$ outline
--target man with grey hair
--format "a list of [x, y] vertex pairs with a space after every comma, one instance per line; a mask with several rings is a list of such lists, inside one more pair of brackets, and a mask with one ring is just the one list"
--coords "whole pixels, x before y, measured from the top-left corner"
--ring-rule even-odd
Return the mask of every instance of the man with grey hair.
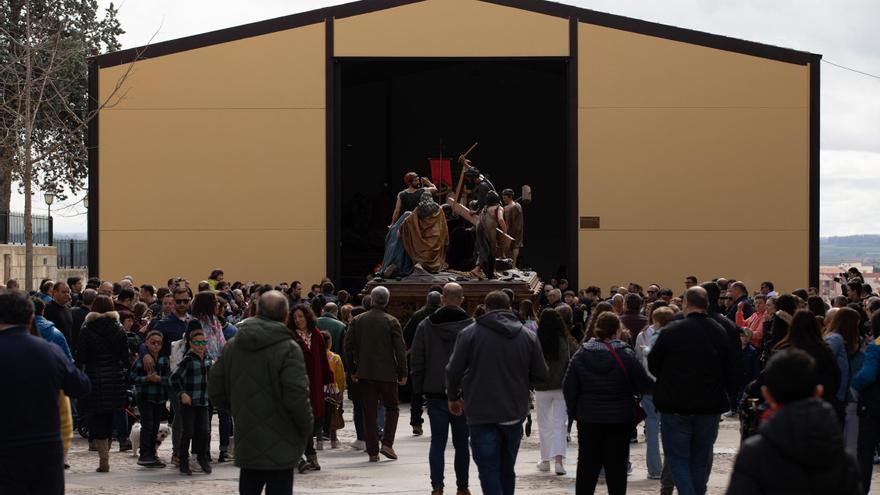
[[346, 325], [338, 319], [338, 305], [332, 302], [328, 302], [323, 306], [321, 315], [317, 320], [317, 328], [322, 331], [327, 331], [331, 336], [331, 351], [337, 354], [342, 354], [342, 344], [346, 329]]
[[226, 346], [222, 355], [210, 370], [208, 384], [209, 397], [215, 407], [231, 413], [235, 422], [235, 465], [240, 468], [239, 490], [241, 494], [260, 494], [265, 486], [267, 493], [292, 494], [294, 470], [304, 451], [307, 438], [313, 433], [313, 418], [309, 397], [309, 386], [302, 349], [292, 338], [286, 324], [289, 309], [287, 298], [282, 292], [266, 291], [260, 298], [256, 316], [239, 323], [237, 334]]
[[729, 406], [727, 394], [729, 382], [736, 374], [728, 337], [723, 327], [708, 314], [709, 296], [703, 287], [695, 286], [686, 291], [683, 306], [684, 319], [673, 322], [664, 327], [648, 355], [649, 370], [657, 379], [654, 400], [655, 407], [661, 414], [661, 433], [666, 460], [669, 464], [675, 486], [681, 494], [703, 494], [706, 490], [708, 468], [717, 436], [720, 416]]
[[562, 293], [558, 288], [554, 288], [547, 294], [548, 302], [547, 308], [555, 308], [560, 305], [565, 303], [562, 300]]
[[[390, 459], [397, 459], [393, 445], [399, 414], [398, 384], [403, 385], [407, 380], [407, 363], [405, 346], [399, 321], [386, 311], [390, 297], [388, 289], [383, 286], [377, 286], [370, 293], [371, 309], [359, 315], [352, 320], [344, 342], [346, 367], [363, 401], [364, 438], [370, 462], [378, 462], [380, 453]], [[379, 401], [385, 409], [385, 423], [381, 449], [379, 445], [376, 417]]]

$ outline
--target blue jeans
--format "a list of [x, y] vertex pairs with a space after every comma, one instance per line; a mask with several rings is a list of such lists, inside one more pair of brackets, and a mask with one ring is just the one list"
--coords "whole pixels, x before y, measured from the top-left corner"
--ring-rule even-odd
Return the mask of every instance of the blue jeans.
[[486, 495], [513, 495], [515, 488], [515, 473], [514, 469], [517, 455], [523, 433], [522, 420], [512, 425], [489, 424], [485, 425], [470, 425], [470, 442], [474, 460], [478, 468], [482, 491]]
[[456, 484], [458, 489], [466, 489], [469, 485], [469, 463], [468, 430], [465, 416], [453, 416], [448, 409], [448, 401], [439, 399], [426, 399], [427, 409], [431, 430], [431, 440], [429, 454], [430, 473], [432, 489], [436, 490], [444, 487], [445, 452], [451, 426], [455, 453], [454, 462], [456, 477]]
[[653, 395], [644, 395], [641, 400], [641, 404], [646, 414], [645, 423], [646, 451], [646, 463], [649, 476], [658, 477], [661, 475], [662, 467], [662, 461], [660, 453], [660, 415], [653, 404]]
[[708, 478], [707, 470], [714, 445], [717, 438], [720, 416], [716, 414], [704, 415], [682, 415], [666, 413], [661, 413], [661, 431], [666, 460], [670, 466], [675, 486], [679, 495], [705, 495]]

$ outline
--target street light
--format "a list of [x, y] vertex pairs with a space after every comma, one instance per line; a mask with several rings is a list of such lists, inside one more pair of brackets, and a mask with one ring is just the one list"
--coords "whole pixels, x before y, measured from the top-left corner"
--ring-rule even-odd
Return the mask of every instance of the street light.
[[85, 208], [88, 209], [89, 202], [88, 198], [88, 194], [86, 194], [83, 199], [82, 201]]
[[55, 198], [55, 194], [52, 192], [45, 192], [44, 195], [44, 199], [48, 207], [48, 216], [51, 217], [51, 206], [53, 203]]

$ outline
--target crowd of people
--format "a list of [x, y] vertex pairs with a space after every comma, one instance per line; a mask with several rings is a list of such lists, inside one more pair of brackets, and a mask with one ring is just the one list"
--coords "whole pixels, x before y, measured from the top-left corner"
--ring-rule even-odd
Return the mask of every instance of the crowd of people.
[[[63, 493], [65, 460], [74, 429], [87, 436], [97, 456], [97, 472], [109, 472], [113, 440], [123, 452], [138, 446], [138, 464], [148, 470], [167, 467], [156, 451], [170, 426], [171, 462], [183, 476], [212, 472], [212, 463], [232, 461], [240, 468], [239, 493], [292, 493], [294, 474], [320, 470], [319, 451], [343, 447], [338, 436], [347, 392], [357, 439], [347, 447], [365, 452], [368, 462], [398, 458], [393, 446], [398, 429], [400, 387], [411, 387], [411, 433], [422, 436], [424, 411], [430, 424], [429, 482], [433, 495], [445, 493], [444, 460], [451, 430], [457, 495], [469, 495], [471, 458], [476, 465], [483, 494], [512, 494], [516, 484], [515, 464], [523, 435], [530, 435], [535, 410], [540, 447], [536, 470], [566, 475], [572, 426], [577, 427], [576, 493], [592, 494], [603, 475], [610, 495], [624, 494], [631, 471], [630, 448], [643, 421], [648, 479], [657, 480], [660, 493], [705, 494], [721, 417], [740, 418], [742, 441], [727, 493], [868, 493], [880, 432], [880, 301], [855, 268], [840, 277], [846, 295], [827, 302], [811, 288], [779, 294], [769, 280], [751, 293], [742, 281], [720, 278], [705, 282], [688, 276], [682, 288], [638, 285], [612, 286], [606, 295], [595, 285], [577, 291], [564, 279], [551, 279], [535, 298], [517, 300], [510, 289], [489, 292], [482, 301], [465, 301], [462, 286], [454, 282], [430, 288], [425, 305], [403, 323], [387, 311], [393, 293], [381, 285], [367, 293], [349, 294], [326, 279], [307, 290], [300, 281], [275, 285], [228, 282], [220, 269], [192, 288], [184, 278], [170, 278], [164, 288], [135, 284], [131, 276], [115, 282], [92, 278], [42, 282], [37, 291], [26, 293], [12, 279], [0, 295], [0, 382], [19, 407], [0, 409], [0, 493]], [[215, 417], [220, 431], [215, 460], [211, 446], [211, 425]]]

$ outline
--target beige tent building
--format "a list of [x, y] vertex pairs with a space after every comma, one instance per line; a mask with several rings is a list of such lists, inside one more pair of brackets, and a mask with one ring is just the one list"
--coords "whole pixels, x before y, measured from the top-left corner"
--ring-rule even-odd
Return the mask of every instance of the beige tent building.
[[89, 247], [91, 274], [116, 279], [129, 273], [139, 281], [160, 283], [172, 275], [199, 281], [218, 266], [231, 280], [316, 282], [326, 275], [353, 285], [380, 261], [383, 236], [404, 171], [411, 169], [429, 176], [428, 157], [457, 156], [474, 141], [481, 142], [471, 158], [499, 189], [531, 184], [535, 198], [526, 208], [525, 260], [545, 277], [562, 274], [580, 287], [636, 281], [680, 288], [686, 275], [737, 277], [754, 289], [765, 278], [784, 291], [818, 283], [819, 196], [819, 55], [537, 0], [365, 0], [98, 56], [91, 61], [90, 92], [95, 107], [110, 99], [90, 126]]

